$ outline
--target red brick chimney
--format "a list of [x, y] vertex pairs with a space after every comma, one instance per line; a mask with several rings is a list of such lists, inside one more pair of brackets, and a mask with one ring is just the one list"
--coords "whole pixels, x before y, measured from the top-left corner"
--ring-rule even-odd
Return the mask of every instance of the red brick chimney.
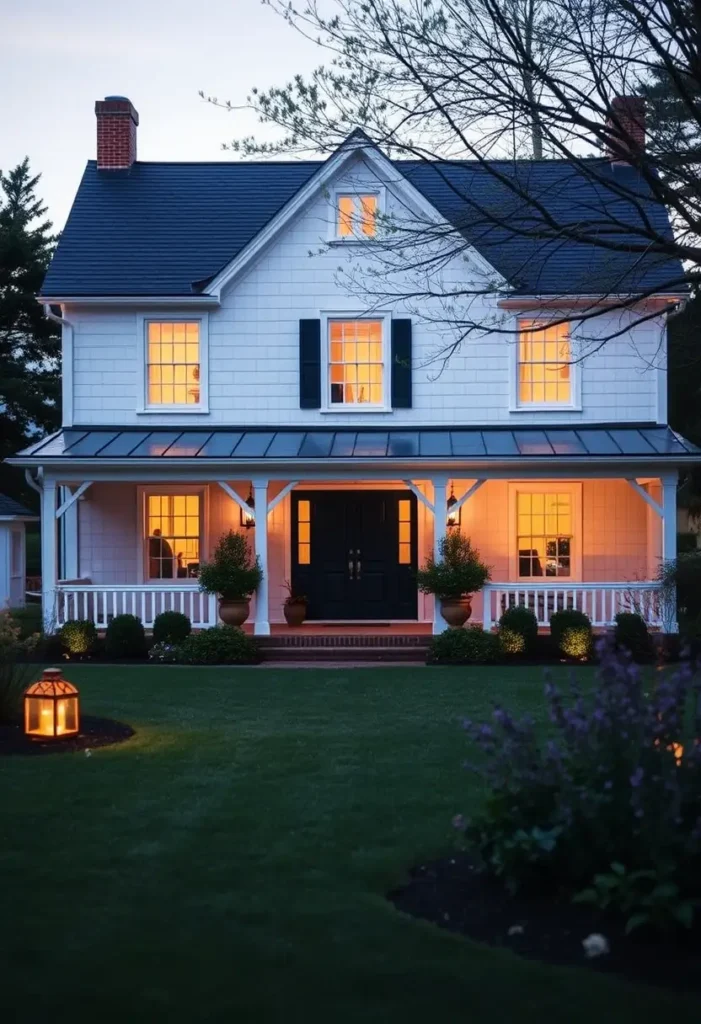
[[120, 96], [108, 96], [103, 100], [96, 101], [95, 110], [97, 121], [97, 165], [99, 170], [120, 170], [129, 169], [136, 160], [137, 127], [139, 123], [138, 114], [128, 98]]
[[608, 140], [607, 157], [614, 163], [631, 163], [635, 154], [645, 151], [646, 127], [645, 101], [642, 97], [632, 96], [616, 96], [611, 103], [611, 112], [607, 120], [607, 126], [613, 133], [613, 137]]

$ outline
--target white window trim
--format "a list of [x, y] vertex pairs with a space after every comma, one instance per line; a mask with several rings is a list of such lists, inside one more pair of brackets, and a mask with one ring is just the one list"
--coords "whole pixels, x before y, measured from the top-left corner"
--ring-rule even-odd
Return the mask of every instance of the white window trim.
[[[329, 312], [321, 311], [320, 315], [322, 334], [321, 369], [322, 377], [322, 398], [321, 413], [348, 413], [352, 415], [372, 413], [389, 413], [393, 411], [391, 407], [391, 314], [386, 312], [369, 314], [368, 312], [348, 311]], [[365, 320], [382, 321], [383, 395], [383, 404], [353, 404], [331, 403], [331, 388], [329, 364], [330, 344], [329, 323], [336, 320], [351, 321]]]
[[189, 578], [166, 580], [153, 580], [149, 577], [147, 565], [148, 556], [146, 542], [146, 500], [149, 495], [173, 494], [182, 495], [198, 494], [201, 500], [200, 547], [200, 561], [208, 557], [210, 532], [209, 486], [205, 484], [189, 484], [137, 485], [137, 544], [136, 559], [138, 583], [152, 585], [157, 588], [185, 588], [198, 589], [199, 585], [197, 579]]
[[[368, 187], [338, 187], [331, 190], [330, 214], [327, 237], [328, 242], [337, 245], [355, 245], [372, 244], [377, 240], [379, 226], [378, 219], [385, 211], [385, 187], [377, 184], [368, 184]], [[361, 234], [354, 234], [350, 236], [342, 236], [338, 234], [338, 199], [343, 196], [359, 197], [364, 196], [373, 196], [377, 197], [376, 222], [376, 232], [374, 236], [365, 236]]]
[[[174, 315], [166, 311], [162, 313], [137, 314], [137, 361], [139, 368], [137, 400], [137, 415], [150, 415], [175, 412], [179, 414], [209, 414], [209, 379], [208, 366], [209, 344], [209, 320], [208, 313], [204, 312], [193, 315]], [[148, 392], [147, 373], [148, 375], [146, 336], [149, 322], [174, 323], [198, 323], [199, 327], [200, 403], [196, 404], [176, 404], [150, 405], [147, 400]]]
[[[566, 587], [569, 583], [582, 582], [582, 556], [583, 534], [582, 503], [582, 483], [577, 481], [563, 481], [555, 479], [541, 481], [509, 482], [508, 489], [509, 570], [509, 581], [514, 583], [551, 585]], [[572, 500], [573, 552], [571, 556], [571, 575], [567, 577], [519, 577], [519, 568], [517, 533], [517, 496], [519, 492], [537, 493], [568, 492]]]
[[[564, 316], [541, 316], [536, 311], [532, 315], [520, 314], [515, 317], [513, 329], [515, 340], [511, 347], [509, 372], [510, 380], [510, 399], [509, 413], [554, 412], [570, 413], [582, 411], [582, 398], [581, 363], [577, 361], [570, 361], [570, 403], [519, 403], [519, 371], [520, 321], [526, 319], [545, 322], [549, 319], [555, 321], [562, 320]], [[574, 351], [577, 332], [576, 326], [571, 326], [570, 331], [571, 346], [570, 355], [571, 360]]]

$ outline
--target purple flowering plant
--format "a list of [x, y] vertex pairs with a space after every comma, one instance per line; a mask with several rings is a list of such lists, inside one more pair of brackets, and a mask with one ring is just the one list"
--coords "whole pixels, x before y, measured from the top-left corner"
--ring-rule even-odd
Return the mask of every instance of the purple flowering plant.
[[687, 661], [672, 673], [639, 668], [626, 652], [616, 651], [608, 639], [596, 645], [600, 661], [594, 688], [585, 694], [572, 677], [565, 693], [546, 675], [544, 692], [551, 727], [539, 730], [528, 716], [518, 721], [502, 707], [496, 707], [489, 723], [464, 722], [471, 744], [481, 755], [466, 767], [480, 774], [489, 794], [476, 818], [458, 823], [470, 849], [478, 854], [485, 870], [498, 876], [511, 888], [536, 885], [560, 895], [571, 896], [616, 862], [629, 871], [648, 871], [673, 882], [683, 897], [701, 897], [701, 672]]

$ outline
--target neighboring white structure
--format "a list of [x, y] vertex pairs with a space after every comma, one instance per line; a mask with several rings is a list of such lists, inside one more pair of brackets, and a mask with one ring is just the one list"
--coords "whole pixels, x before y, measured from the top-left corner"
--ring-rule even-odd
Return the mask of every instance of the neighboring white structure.
[[35, 522], [38, 518], [12, 498], [0, 494], [0, 608], [11, 607], [19, 607], [25, 605], [26, 587], [26, 547], [25, 526], [26, 522]]
[[[499, 290], [472, 299], [472, 317], [512, 330], [512, 341], [497, 331], [465, 342], [438, 375], [433, 359], [454, 337], [431, 299], [409, 302], [410, 277], [378, 247], [384, 218], [449, 227], [451, 193], [431, 167], [391, 162], [357, 134], [325, 163], [149, 164], [136, 161], [136, 113], [127, 99], [98, 102], [98, 161], [89, 163], [40, 298], [63, 331], [63, 430], [12, 459], [36, 475], [42, 490], [42, 562], [45, 622], [91, 616], [100, 627], [120, 611], [136, 612], [148, 627], [160, 609], [179, 607], [199, 626], [216, 622], [216, 602], [198, 594], [197, 570], [225, 529], [247, 530], [266, 573], [255, 607], [255, 631], [263, 635], [282, 620], [286, 579], [310, 598], [309, 618], [317, 622], [418, 622], [438, 631], [445, 625], [433, 599], [417, 594], [413, 573], [451, 528], [467, 532], [492, 568], [492, 582], [475, 602], [473, 617], [491, 627], [508, 603], [527, 602], [544, 626], [558, 607], [582, 607], [597, 625], [610, 625], [619, 609], [636, 608], [657, 628], [674, 629], [654, 583], [659, 561], [676, 555], [676, 489], [679, 470], [701, 454], [666, 425], [666, 311], [682, 297], [651, 289], [644, 258], [631, 258], [642, 296], [635, 311], [612, 310], [602, 283], [609, 269], [620, 286], [626, 268], [605, 253], [534, 242], [531, 257], [507, 235], [485, 247], [476, 242], [442, 267], [442, 289], [500, 281]], [[576, 208], [578, 182], [568, 173], [551, 187]], [[585, 332], [576, 326], [580, 302], [602, 305]], [[557, 175], [560, 164], [534, 163], [532, 174]], [[470, 180], [474, 167], [457, 163], [444, 171]], [[388, 290], [383, 302], [372, 291], [379, 279]]]

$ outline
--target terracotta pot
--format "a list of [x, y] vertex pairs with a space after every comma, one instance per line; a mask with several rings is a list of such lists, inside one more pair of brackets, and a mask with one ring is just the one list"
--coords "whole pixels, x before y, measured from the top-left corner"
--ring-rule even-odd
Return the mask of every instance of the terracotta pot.
[[220, 599], [219, 604], [219, 614], [220, 618], [226, 625], [240, 627], [246, 620], [250, 613], [250, 602], [246, 599], [230, 600]]
[[462, 627], [471, 615], [471, 595], [455, 598], [441, 598], [441, 610], [443, 617], [448, 625], [452, 627]]
[[283, 608], [285, 618], [288, 626], [297, 627], [303, 623], [306, 617], [307, 609], [306, 603], [286, 603]]

